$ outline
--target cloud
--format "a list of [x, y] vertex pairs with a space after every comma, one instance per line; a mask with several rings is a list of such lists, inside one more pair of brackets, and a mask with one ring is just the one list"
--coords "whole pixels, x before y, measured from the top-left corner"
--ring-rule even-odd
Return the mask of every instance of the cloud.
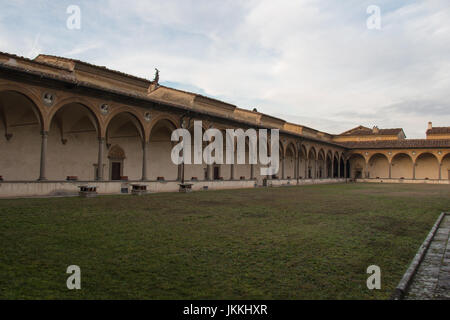
[[[229, 1], [207, 0], [138, 0], [125, 2], [117, 0], [95, 1], [79, 1], [82, 12], [82, 27], [79, 32], [65, 29], [66, 8], [70, 1], [53, 2], [45, 1], [18, 1], [6, 5], [0, 16], [0, 48], [4, 50], [27, 54], [37, 34], [41, 34], [38, 47], [40, 52], [73, 56], [79, 59], [151, 79], [156, 66], [161, 70], [161, 81], [173, 83], [177, 88], [192, 88], [199, 92], [247, 108], [257, 107], [259, 111], [275, 115], [287, 115], [319, 130], [337, 133], [360, 124], [384, 127], [404, 127], [409, 137], [422, 137], [428, 120], [439, 121], [450, 126], [450, 112], [446, 111], [450, 103], [450, 63], [448, 55], [450, 51], [450, 7], [447, 0], [424, 0], [408, 1], [378, 0], [382, 15], [382, 30], [368, 30], [366, 26], [367, 8], [374, 1], [288, 0], [273, 1], [269, 0]], [[13, 32], [14, 38], [8, 37]]]

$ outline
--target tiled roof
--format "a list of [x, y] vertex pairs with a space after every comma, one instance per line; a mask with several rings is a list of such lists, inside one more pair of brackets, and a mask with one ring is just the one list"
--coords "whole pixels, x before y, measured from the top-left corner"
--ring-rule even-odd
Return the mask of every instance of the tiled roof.
[[426, 133], [427, 135], [430, 134], [450, 134], [450, 127], [433, 127], [432, 129], [428, 129]]
[[345, 142], [339, 143], [343, 146], [352, 149], [376, 149], [395, 148], [399, 149], [410, 148], [450, 148], [450, 139], [435, 140], [419, 139], [405, 139], [401, 140], [387, 140], [371, 141], [349, 142]]
[[34, 62], [44, 62], [51, 65], [55, 65], [51, 62], [49, 62], [45, 60], [46, 57], [51, 58], [53, 58], [65, 61], [82, 64], [95, 68], [106, 71], [114, 73], [118, 75], [119, 75], [137, 80], [147, 82], [150, 84], [152, 81], [149, 80], [144, 78], [139, 77], [119, 71], [107, 68], [108, 67], [96, 65], [90, 63], [75, 59], [62, 57], [58, 56], [41, 54], [32, 61]]
[[397, 135], [403, 131], [403, 129], [402, 128], [382, 129], [378, 129], [378, 132], [374, 132], [373, 129], [368, 128], [363, 126], [359, 126], [350, 130], [340, 134], [340, 136], [344, 136], [365, 135]]
[[[0, 69], [25, 73], [31, 75], [37, 76], [41, 78], [45, 78], [73, 84], [79, 87], [84, 87], [98, 90], [130, 98], [138, 99], [143, 101], [170, 106], [183, 110], [192, 111], [191, 109], [181, 104], [174, 102], [161, 101], [150, 97], [118, 89], [114, 89], [103, 87], [87, 82], [77, 80], [72, 73], [55, 75], [47, 72], [33, 70], [16, 65], [11, 65], [7, 63], [0, 63]], [[316, 138], [302, 136], [295, 133], [283, 130], [280, 130], [280, 133], [284, 133], [296, 136], [300, 136], [311, 141], [319, 142], [330, 145], [341, 146], [338, 143], [330, 141], [326, 141]], [[234, 119], [232, 120], [249, 126], [253, 126], [256, 124], [240, 119]], [[207, 111], [201, 110], [199, 113], [216, 117], [220, 115], [211, 113]], [[25, 58], [7, 54], [7, 55], [37, 63], [38, 62]], [[44, 65], [48, 65], [45, 63], [38, 63]]]

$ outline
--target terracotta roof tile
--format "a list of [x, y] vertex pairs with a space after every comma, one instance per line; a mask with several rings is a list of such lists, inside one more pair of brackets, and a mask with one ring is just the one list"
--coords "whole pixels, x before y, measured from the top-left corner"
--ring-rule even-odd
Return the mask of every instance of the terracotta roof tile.
[[401, 140], [389, 140], [371, 141], [349, 142], [345, 142], [339, 143], [343, 146], [352, 149], [372, 149], [401, 148], [399, 149], [408, 148], [450, 148], [450, 139], [435, 140], [419, 139], [405, 139]]
[[450, 127], [433, 127], [432, 129], [428, 129], [426, 133], [427, 135], [430, 134], [450, 134]]

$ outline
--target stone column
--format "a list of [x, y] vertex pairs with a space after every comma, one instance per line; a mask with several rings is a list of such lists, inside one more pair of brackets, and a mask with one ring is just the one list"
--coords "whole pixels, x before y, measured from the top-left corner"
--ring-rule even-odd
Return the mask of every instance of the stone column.
[[253, 180], [255, 179], [255, 165], [253, 164], [251, 164], [250, 173], [250, 179]]
[[344, 161], [344, 178], [347, 179], [347, 161]]
[[392, 164], [393, 163], [389, 162], [389, 179], [393, 178], [392, 177]]
[[338, 177], [340, 180], [341, 176], [341, 164], [340, 166], [341, 162], [339, 158], [338, 165]]
[[368, 162], [365, 162], [364, 172], [365, 176], [365, 178], [369, 178], [369, 177]]
[[417, 163], [413, 162], [413, 180], [417, 179], [416, 178], [416, 164]]
[[334, 179], [334, 157], [331, 164], [331, 178]]
[[142, 144], [143, 157], [142, 170], [142, 181], [146, 181], [148, 180], [147, 169], [147, 160], [148, 146], [148, 142], [144, 141]]
[[283, 156], [282, 161], [282, 172], [281, 179], [283, 179], [284, 181], [285, 177], [285, 159]]
[[299, 163], [298, 156], [296, 156], [295, 159], [294, 174], [294, 178], [298, 180], [299, 176]]
[[309, 159], [305, 159], [305, 179], [309, 179], [308, 173], [309, 165]]
[[41, 139], [42, 137], [41, 144], [41, 149], [40, 168], [40, 175], [38, 180], [40, 181], [44, 181], [47, 180], [46, 175], [46, 157], [47, 149], [48, 133], [47, 131], [43, 131], [41, 134]]
[[231, 164], [230, 171], [230, 180], [235, 180], [235, 164]]
[[103, 137], [99, 137], [98, 155], [97, 172], [97, 179], [98, 181], [102, 181], [104, 180], [103, 171], [103, 162], [104, 154], [105, 138]]
[[442, 178], [442, 161], [439, 165], [439, 180], [443, 179]]
[[212, 165], [207, 165], [207, 180], [210, 181], [212, 180], [212, 167], [213, 169]]

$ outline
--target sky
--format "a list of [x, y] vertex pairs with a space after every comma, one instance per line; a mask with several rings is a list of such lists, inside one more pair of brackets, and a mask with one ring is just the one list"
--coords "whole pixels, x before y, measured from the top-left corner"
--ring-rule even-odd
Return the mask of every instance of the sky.
[[[444, 0], [238, 0], [101, 0], [93, 1], [57, 0], [0, 0], [0, 50], [29, 58], [33, 58], [42, 53], [77, 59], [153, 80], [155, 67], [160, 70], [160, 82], [164, 85], [213, 97], [246, 109], [254, 109], [296, 123], [334, 134], [340, 133], [359, 125], [384, 128], [404, 128], [407, 138], [424, 138], [428, 122], [432, 121], [434, 126], [450, 126], [450, 0]], [[73, 17], [73, 11], [67, 12], [68, 7], [74, 5], [80, 8], [80, 28], [68, 28], [67, 21]], [[375, 20], [374, 11], [368, 11], [369, 6], [378, 6], [380, 20]], [[379, 29], [373, 27], [373, 21], [379, 21]]]

